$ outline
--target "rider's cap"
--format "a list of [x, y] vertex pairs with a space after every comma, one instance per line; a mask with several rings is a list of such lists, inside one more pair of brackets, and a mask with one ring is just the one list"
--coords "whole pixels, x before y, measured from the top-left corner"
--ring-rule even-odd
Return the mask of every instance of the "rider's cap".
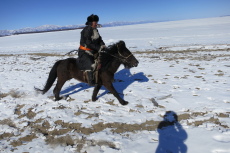
[[98, 22], [99, 21], [99, 17], [96, 15], [93, 14], [89, 16], [88, 15], [86, 25], [88, 25], [93, 22], [96, 21], [94, 22]]

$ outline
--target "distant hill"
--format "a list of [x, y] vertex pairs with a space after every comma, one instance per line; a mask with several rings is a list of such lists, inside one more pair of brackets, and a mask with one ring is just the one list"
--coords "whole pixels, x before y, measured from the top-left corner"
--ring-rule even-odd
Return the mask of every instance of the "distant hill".
[[41, 26], [33, 28], [26, 28], [15, 30], [0, 30], [0, 36], [6, 36], [22, 34], [36, 33], [49, 32], [57, 31], [70, 30], [79, 29], [84, 26], [82, 25], [72, 25], [64, 26], [48, 25], [45, 25]]
[[[66, 26], [48, 25], [44, 25], [42, 26], [41, 26], [33, 28], [26, 28], [15, 30], [0, 30], [0, 37], [5, 36], [15, 35], [22, 34], [36, 33], [49, 32], [59, 31], [70, 30], [81, 29], [86, 25], [70, 25]], [[131, 25], [135, 24], [152, 23], [157, 21], [140, 21], [138, 22], [113, 22], [100, 25], [98, 26], [101, 27], [111, 27], [118, 26]]]

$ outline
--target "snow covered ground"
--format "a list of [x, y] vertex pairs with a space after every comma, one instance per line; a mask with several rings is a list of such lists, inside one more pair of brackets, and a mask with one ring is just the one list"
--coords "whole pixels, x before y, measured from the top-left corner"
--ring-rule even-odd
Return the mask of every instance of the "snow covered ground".
[[42, 88], [50, 70], [55, 61], [69, 57], [65, 53], [79, 47], [80, 30], [33, 34], [17, 35], [0, 38], [0, 152], [15, 152], [48, 153], [52, 152], [59, 153], [87, 152], [92, 153], [147, 153], [158, 152], [219, 153], [230, 153], [230, 146], [230, 42], [230, 17], [215, 18], [187, 20], [104, 28], [98, 29], [107, 45], [123, 39], [126, 43], [127, 47], [131, 50], [139, 61], [139, 66], [126, 71], [122, 65], [115, 76], [114, 86], [124, 99], [130, 102], [127, 106], [121, 106], [117, 100], [104, 87], [99, 93], [99, 99], [95, 102], [90, 101], [93, 89], [86, 84], [73, 80], [66, 83], [62, 90], [62, 95], [70, 95], [70, 99], [56, 102], [52, 100], [52, 92], [53, 88], [44, 95], [40, 95], [34, 91], [34, 86]]

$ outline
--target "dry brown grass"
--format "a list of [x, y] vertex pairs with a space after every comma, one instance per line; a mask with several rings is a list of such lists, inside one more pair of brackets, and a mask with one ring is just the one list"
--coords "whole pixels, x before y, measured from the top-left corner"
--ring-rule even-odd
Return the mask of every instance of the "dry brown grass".
[[176, 51], [170, 50], [164, 50], [160, 49], [156, 50], [142, 51], [137, 51], [133, 53], [136, 54], [171, 54], [180, 53], [178, 54], [184, 53], [182, 54], [188, 53], [192, 53], [205, 52], [209, 52], [224, 51], [230, 51], [230, 48], [225, 48], [223, 49], [189, 49]]
[[[31, 134], [20, 138], [20, 135], [15, 136], [14, 134], [10, 133], [4, 133], [0, 135], [0, 139], [7, 139], [10, 141], [10, 137], [14, 137], [14, 141], [9, 142], [11, 145], [16, 148], [26, 142], [32, 141], [32, 140], [37, 138], [37, 133], [45, 135], [45, 140], [47, 144], [54, 146], [60, 145], [65, 146], [69, 146], [67, 145], [73, 146], [76, 150], [78, 152], [84, 151], [84, 146], [106, 146], [118, 150], [120, 149], [112, 142], [103, 140], [103, 139], [99, 140], [87, 139], [87, 136], [92, 134], [103, 131], [103, 130], [108, 129], [113, 133], [129, 136], [130, 135], [126, 133], [135, 133], [139, 131], [156, 131], [161, 121], [148, 120], [142, 123], [138, 124], [132, 124], [116, 122], [110, 123], [105, 123], [101, 122], [94, 124], [90, 127], [82, 127], [82, 123], [69, 123], [62, 120], [58, 120], [51, 124], [48, 120], [40, 118], [34, 121], [30, 120], [30, 124], [25, 127], [31, 129]], [[206, 123], [212, 123], [220, 127], [229, 128], [226, 124], [220, 122], [219, 118], [229, 118], [230, 112], [216, 114], [212, 115], [214, 117], [208, 117], [210, 112], [192, 112], [188, 111], [182, 114], [178, 115], [178, 122], [186, 121], [188, 125], [197, 127]], [[27, 109], [27, 113], [22, 114], [21, 109], [25, 105], [17, 105], [15, 113], [19, 118], [23, 116], [29, 119], [33, 119], [36, 113], [32, 111], [32, 108]], [[7, 119], [0, 121], [0, 124], [4, 124], [14, 128], [16, 128], [16, 125], [10, 119]], [[87, 115], [90, 117], [98, 117], [99, 114], [92, 114], [79, 111], [74, 114], [78, 116], [82, 114]], [[200, 120], [193, 120], [198, 117], [205, 117]], [[29, 112], [33, 112], [31, 116], [27, 117]], [[76, 134], [83, 136], [79, 138], [75, 136]], [[18, 129], [18, 131], [23, 132], [23, 129]], [[129, 112], [135, 111], [134, 109]], [[153, 111], [149, 113], [154, 113]]]
[[38, 56], [46, 56], [44, 57], [53, 56], [63, 56], [65, 55], [54, 53], [30, 53], [27, 55]]
[[12, 120], [10, 119], [3, 119], [5, 120], [0, 120], [0, 124], [4, 125], [8, 125], [10, 127], [16, 128], [16, 126]]
[[5, 57], [12, 56], [16, 56], [13, 54], [0, 54], [0, 57]]
[[25, 96], [26, 94], [22, 92], [18, 91], [14, 89], [12, 89], [7, 93], [0, 93], [0, 98], [4, 98], [5, 97], [10, 96], [14, 98], [20, 98]]
[[[206, 61], [210, 61], [217, 58], [224, 57], [228, 58], [230, 57], [230, 53], [228, 52], [224, 53], [226, 54], [219, 54], [214, 52], [230, 50], [228, 49], [212, 49], [202, 50], [196, 49], [198, 50], [190, 50], [172, 51], [155, 50], [149, 51], [140, 51], [134, 52], [134, 54], [138, 54], [144, 56], [142, 57], [157, 59], [165, 59], [163, 60], [168, 61], [187, 60], [191, 60]], [[214, 54], [210, 54], [210, 52], [214, 53], [216, 53]]]

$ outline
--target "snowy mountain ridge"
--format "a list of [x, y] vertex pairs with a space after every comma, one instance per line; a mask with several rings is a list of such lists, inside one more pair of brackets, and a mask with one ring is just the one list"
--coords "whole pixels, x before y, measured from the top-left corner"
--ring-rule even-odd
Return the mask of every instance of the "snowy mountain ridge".
[[[0, 30], [0, 37], [3, 36], [7, 36], [21, 34], [32, 33], [47, 32], [58, 31], [69, 30], [80, 29], [86, 25], [81, 24], [83, 25], [68, 25], [64, 26], [52, 25], [44, 25], [37, 27], [34, 28], [30, 27], [14, 30]], [[132, 22], [119, 21], [115, 22], [111, 22], [103, 24], [100, 25], [103, 27], [109, 27], [122, 26], [127, 25], [142, 24], [146, 23], [163, 22], [161, 21], [142, 21]]]
[[29, 27], [16, 30], [0, 30], [0, 36], [6, 36], [19, 34], [32, 33], [45, 32], [56, 31], [67, 30], [76, 29], [81, 27], [84, 25], [71, 25], [65, 26], [49, 25], [44, 25], [37, 27], [33, 28]]

